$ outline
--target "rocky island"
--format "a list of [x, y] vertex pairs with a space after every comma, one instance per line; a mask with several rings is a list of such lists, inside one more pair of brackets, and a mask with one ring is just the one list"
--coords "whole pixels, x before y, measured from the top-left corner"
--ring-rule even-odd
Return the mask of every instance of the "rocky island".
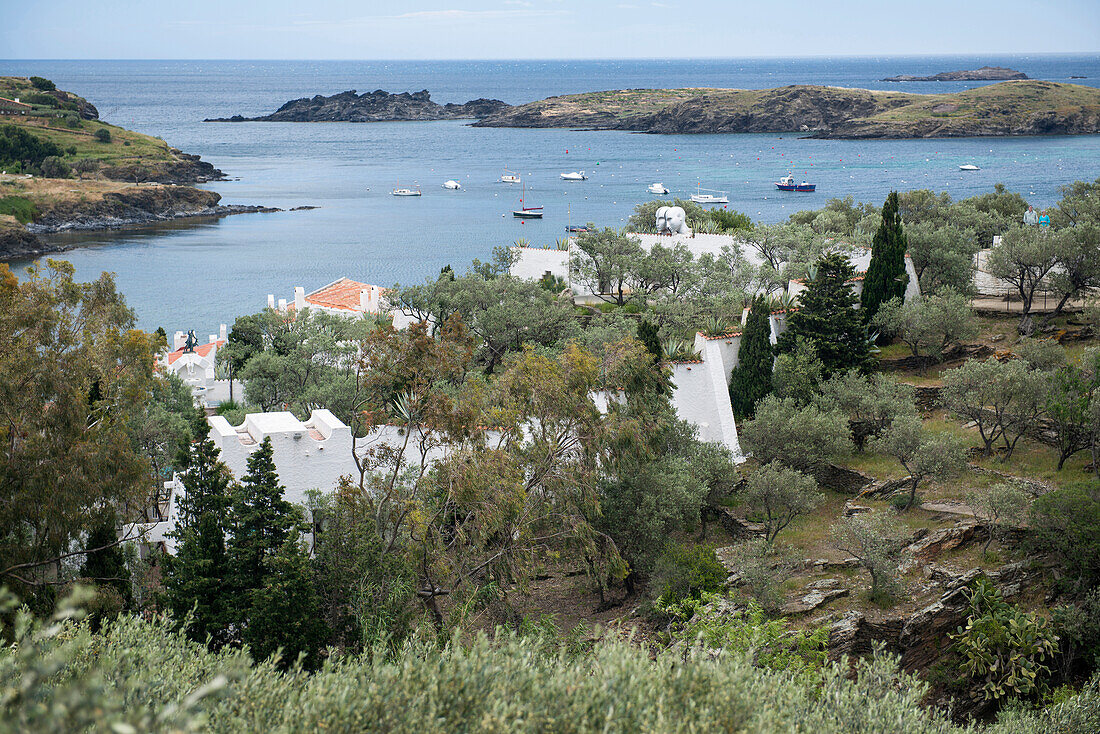
[[34, 256], [59, 249], [37, 235], [59, 231], [104, 229], [194, 216], [217, 216], [270, 209], [259, 207], [222, 205], [216, 192], [193, 188], [192, 184], [224, 179], [224, 173], [209, 163], [168, 145], [165, 141], [102, 122], [95, 106], [72, 92], [58, 90], [50, 79], [0, 76], [0, 260]]
[[801, 132], [816, 138], [853, 139], [886, 138], [926, 138], [1100, 133], [1100, 88], [1033, 80], [1003, 82], [951, 94], [921, 94], [803, 85], [757, 90], [699, 88], [619, 90], [560, 96], [506, 109], [475, 122], [474, 126], [619, 130], [650, 133], [774, 133]]
[[928, 81], [932, 82], [953, 81], [989, 81], [1028, 80], [1028, 76], [1022, 72], [1004, 67], [984, 66], [976, 70], [966, 70], [943, 72], [928, 76], [901, 75], [884, 78], [879, 81], [894, 82], [923, 82]]
[[288, 101], [272, 114], [248, 118], [238, 115], [227, 118], [206, 119], [205, 122], [235, 122], [258, 121], [287, 122], [356, 122], [423, 121], [482, 118], [497, 114], [511, 106], [499, 100], [481, 98], [461, 104], [448, 103], [441, 105], [431, 100], [427, 90], [394, 94], [381, 90], [359, 94], [354, 89], [330, 96], [319, 95]]

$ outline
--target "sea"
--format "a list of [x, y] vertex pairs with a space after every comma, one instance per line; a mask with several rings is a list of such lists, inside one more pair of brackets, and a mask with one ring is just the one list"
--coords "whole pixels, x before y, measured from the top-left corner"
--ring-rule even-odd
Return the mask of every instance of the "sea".
[[[473, 128], [463, 121], [376, 123], [204, 123], [204, 118], [269, 114], [290, 99], [349, 90], [428, 91], [440, 103], [495, 97], [515, 105], [559, 94], [611, 89], [686, 87], [769, 88], [797, 83], [919, 92], [956, 92], [981, 83], [891, 83], [878, 80], [898, 74], [926, 74], [991, 65], [1012, 67], [1038, 79], [1100, 86], [1100, 55], [1037, 55], [585, 61], [0, 61], [0, 75], [40, 75], [92, 101], [105, 121], [156, 136], [221, 168], [232, 180], [205, 184], [228, 203], [317, 209], [189, 220], [104, 232], [53, 235], [50, 239], [73, 248], [56, 256], [71, 261], [82, 280], [113, 272], [142, 329], [193, 330], [203, 335], [265, 306], [267, 293], [290, 300], [297, 285], [309, 292], [343, 276], [383, 286], [421, 282], [448, 264], [461, 271], [474, 259], [488, 260], [494, 247], [522, 239], [533, 245], [552, 245], [573, 224], [621, 227], [637, 204], [651, 198], [646, 186], [659, 181], [682, 198], [701, 188], [728, 192], [729, 207], [771, 224], [840, 196], [880, 204], [891, 189], [931, 188], [961, 198], [986, 192], [1002, 182], [1040, 208], [1058, 201], [1059, 188], [1076, 180], [1100, 178], [1100, 135], [888, 141], [809, 140], [794, 134], [654, 135], [621, 132]], [[818, 185], [815, 193], [779, 193], [772, 183], [788, 173]], [[521, 197], [527, 206], [544, 206], [543, 220], [514, 220]], [[396, 187], [421, 187], [422, 197], [398, 198], [389, 193]], [[505, 168], [522, 176], [525, 187], [498, 183]], [[563, 182], [560, 173], [584, 170], [588, 180]], [[448, 178], [462, 183], [460, 192], [441, 188]], [[33, 262], [18, 261], [11, 266], [22, 275]], [[968, 162], [981, 171], [959, 171]]]

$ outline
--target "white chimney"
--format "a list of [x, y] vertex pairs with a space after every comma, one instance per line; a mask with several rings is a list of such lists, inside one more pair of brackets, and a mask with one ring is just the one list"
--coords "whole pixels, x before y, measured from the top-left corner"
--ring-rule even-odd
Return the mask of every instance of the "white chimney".
[[278, 310], [286, 312], [287, 308], [287, 299], [279, 299], [278, 304]]
[[303, 287], [295, 287], [294, 292], [294, 301], [296, 310], [300, 311], [306, 307], [305, 300], [305, 293]]
[[185, 346], [186, 340], [186, 334], [181, 331], [176, 331], [173, 336], [173, 351], [180, 349]]
[[360, 292], [360, 306], [362, 311], [368, 313], [378, 313], [379, 309], [377, 294], [377, 289], [373, 286], [368, 287]]
[[227, 324], [221, 324], [219, 331], [219, 338], [222, 342], [227, 340]]
[[275, 308], [275, 299], [273, 294], [267, 294], [267, 306], [270, 310]]
[[217, 340], [217, 335], [212, 334], [210, 335], [209, 336], [209, 342], [207, 343], [215, 343]]

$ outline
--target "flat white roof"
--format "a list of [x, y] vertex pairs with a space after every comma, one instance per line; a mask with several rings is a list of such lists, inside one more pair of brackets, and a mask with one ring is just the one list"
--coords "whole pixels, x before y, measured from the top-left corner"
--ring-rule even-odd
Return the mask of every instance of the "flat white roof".
[[247, 414], [245, 420], [245, 426], [248, 432], [258, 441], [262, 441], [265, 437], [278, 434], [296, 432], [307, 432], [307, 427], [290, 412], [281, 411], [277, 412]]

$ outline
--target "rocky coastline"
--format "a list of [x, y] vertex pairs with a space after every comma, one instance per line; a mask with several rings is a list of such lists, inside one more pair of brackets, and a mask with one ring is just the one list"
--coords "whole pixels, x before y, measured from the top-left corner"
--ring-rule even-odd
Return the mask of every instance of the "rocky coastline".
[[1091, 134], [1100, 133], [1100, 89], [1070, 84], [1028, 80], [1004, 82], [950, 94], [921, 94], [803, 85], [761, 90], [706, 89], [622, 90], [555, 97], [503, 110], [472, 124], [483, 127], [558, 128], [590, 130], [616, 130], [660, 134], [768, 133], [803, 133], [810, 137], [835, 139], [918, 138]]
[[394, 94], [381, 90], [359, 94], [354, 90], [329, 96], [320, 95], [288, 101], [272, 114], [247, 118], [237, 114], [227, 118], [207, 118], [205, 122], [356, 122], [427, 121], [483, 118], [499, 113], [511, 106], [499, 100], [481, 98], [461, 104], [448, 103], [441, 105], [431, 100], [427, 90]]
[[942, 72], [927, 76], [901, 75], [884, 78], [879, 81], [887, 82], [931, 82], [954, 81], [990, 81], [1023, 80], [1030, 79], [1025, 73], [1005, 67], [984, 66], [975, 70], [965, 70]]
[[95, 231], [200, 217], [222, 217], [236, 214], [280, 212], [279, 208], [250, 205], [220, 205], [221, 196], [215, 192], [180, 186], [143, 186], [103, 195], [99, 200], [80, 202], [65, 200], [45, 203], [33, 222], [21, 225], [10, 217], [0, 227], [0, 261], [34, 257], [67, 249], [43, 239], [38, 236], [63, 232]]

